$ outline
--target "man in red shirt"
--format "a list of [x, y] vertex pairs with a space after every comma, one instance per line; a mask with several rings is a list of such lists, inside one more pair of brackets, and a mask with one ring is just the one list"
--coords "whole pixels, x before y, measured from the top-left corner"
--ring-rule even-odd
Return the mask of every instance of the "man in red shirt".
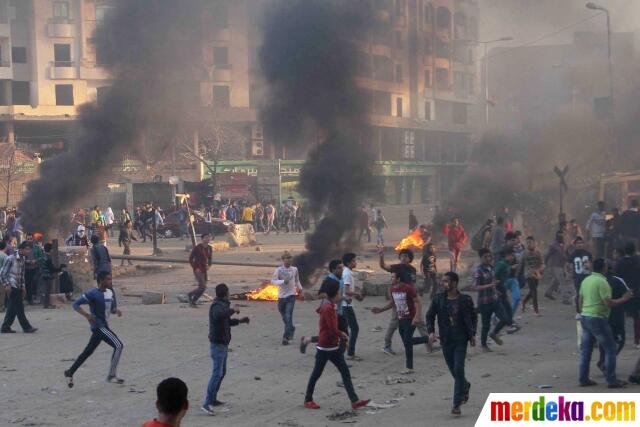
[[345, 390], [347, 391], [353, 410], [368, 405], [369, 400], [360, 400], [357, 395], [353, 386], [349, 369], [345, 360], [343, 351], [340, 347], [340, 340], [348, 341], [348, 335], [344, 332], [339, 330], [336, 309], [336, 304], [339, 300], [341, 296], [339, 292], [340, 287], [339, 283], [333, 281], [328, 283], [325, 289], [326, 297], [322, 301], [320, 306], [316, 311], [320, 314], [319, 325], [319, 333], [315, 365], [308, 383], [305, 398], [304, 407], [308, 409], [320, 409], [319, 405], [313, 401], [313, 395], [316, 383], [322, 374], [327, 362], [330, 361], [337, 367], [341, 375]]
[[202, 242], [193, 248], [189, 257], [189, 262], [191, 266], [198, 285], [199, 286], [188, 294], [188, 300], [191, 307], [196, 308], [198, 299], [200, 298], [205, 291], [208, 277], [207, 272], [212, 262], [212, 249], [209, 243], [212, 239], [212, 234], [206, 233], [201, 236]]
[[158, 416], [154, 419], [146, 422], [140, 427], [181, 427], [181, 422], [189, 408], [188, 393], [188, 387], [183, 381], [177, 378], [168, 378], [160, 382], [157, 388], [157, 394], [156, 407], [158, 411]]
[[416, 287], [411, 285], [411, 273], [408, 267], [404, 266], [396, 269], [392, 274], [392, 285], [389, 292], [391, 297], [389, 303], [383, 307], [375, 307], [370, 310], [375, 314], [380, 313], [395, 307], [398, 320], [398, 327], [405, 349], [406, 364], [402, 374], [413, 374], [413, 346], [419, 344], [425, 344], [428, 340], [428, 336], [420, 337], [412, 337], [416, 327], [420, 322], [422, 307], [422, 302], [421, 298], [417, 292]]
[[451, 224], [447, 224], [444, 229], [444, 233], [448, 236], [448, 245], [450, 253], [450, 271], [456, 272], [458, 264], [460, 260], [460, 254], [462, 249], [468, 238], [467, 234], [461, 224], [459, 218], [453, 218]]

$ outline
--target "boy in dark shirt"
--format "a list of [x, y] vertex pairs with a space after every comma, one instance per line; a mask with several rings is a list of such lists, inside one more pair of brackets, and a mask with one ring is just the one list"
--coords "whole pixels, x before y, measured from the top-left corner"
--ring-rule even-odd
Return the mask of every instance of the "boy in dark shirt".
[[584, 248], [584, 241], [582, 237], [578, 235], [573, 242], [573, 250], [567, 259], [567, 261], [571, 267], [576, 295], [575, 303], [576, 305], [576, 312], [579, 313], [578, 298], [580, 287], [582, 280], [591, 274], [591, 264], [593, 257], [591, 253]]
[[437, 257], [434, 243], [429, 243], [425, 245], [421, 262], [421, 269], [424, 276], [424, 288], [420, 294], [426, 293], [433, 299], [438, 290], [437, 275]]

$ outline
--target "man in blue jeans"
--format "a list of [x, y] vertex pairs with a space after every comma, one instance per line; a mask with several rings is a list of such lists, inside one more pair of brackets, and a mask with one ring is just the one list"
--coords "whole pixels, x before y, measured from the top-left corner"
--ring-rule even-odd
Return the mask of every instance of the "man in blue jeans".
[[292, 265], [293, 257], [287, 250], [281, 256], [283, 264], [274, 271], [271, 281], [264, 281], [263, 285], [271, 283], [279, 287], [278, 294], [278, 309], [282, 317], [284, 325], [284, 329], [282, 345], [288, 345], [293, 338], [295, 330], [292, 317], [295, 304], [296, 295], [302, 293], [302, 286], [300, 282], [298, 268]]
[[235, 326], [241, 323], [249, 323], [249, 317], [244, 317], [240, 319], [230, 317], [239, 313], [239, 306], [230, 307], [228, 287], [224, 284], [220, 284], [216, 286], [216, 297], [210, 307], [209, 314], [209, 337], [212, 361], [213, 363], [213, 371], [207, 387], [205, 399], [201, 408], [203, 412], [209, 415], [214, 415], [213, 407], [225, 404], [217, 399], [217, 394], [220, 388], [221, 383], [226, 374], [226, 367], [228, 348], [231, 338], [230, 327]]
[[604, 258], [597, 258], [592, 265], [593, 273], [582, 281], [579, 293], [579, 302], [582, 330], [582, 339], [580, 352], [579, 379], [580, 386], [584, 387], [596, 385], [596, 382], [589, 378], [589, 366], [595, 340], [604, 349], [605, 359], [604, 357], [605, 376], [609, 388], [623, 388], [627, 383], [616, 378], [616, 363], [617, 347], [608, 319], [611, 308], [623, 304], [632, 298], [632, 292], [627, 292], [620, 298], [612, 300], [612, 291], [606, 279], [607, 267]]

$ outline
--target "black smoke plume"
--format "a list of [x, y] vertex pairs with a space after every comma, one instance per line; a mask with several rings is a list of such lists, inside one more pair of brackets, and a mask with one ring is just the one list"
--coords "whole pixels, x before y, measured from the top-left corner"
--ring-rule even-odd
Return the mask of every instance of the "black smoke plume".
[[95, 32], [96, 50], [101, 57], [102, 65], [113, 77], [113, 83], [106, 96], [97, 103], [86, 104], [80, 110], [79, 133], [71, 142], [68, 151], [42, 164], [39, 179], [29, 183], [26, 196], [19, 206], [26, 229], [51, 232], [60, 224], [74, 205], [106, 181], [114, 163], [122, 160], [124, 154], [132, 154], [145, 162], [149, 153], [156, 155], [166, 148], [144, 138], [145, 133], [157, 125], [177, 132], [183, 125], [187, 108], [199, 99], [193, 96], [200, 93], [192, 82], [202, 81], [202, 21], [208, 10], [206, 0], [184, 0], [178, 1], [156, 0], [117, 0], [114, 11]]
[[264, 43], [260, 51], [260, 59], [264, 76], [270, 91], [262, 116], [266, 134], [277, 143], [314, 145], [315, 141], [306, 136], [313, 134], [322, 134], [320, 143], [313, 147], [301, 172], [299, 190], [308, 200], [310, 211], [319, 219], [315, 231], [306, 237], [306, 252], [296, 257], [294, 263], [299, 267], [303, 284], [308, 285], [308, 277], [324, 265], [329, 258], [352, 248], [354, 231], [359, 209], [365, 198], [374, 191], [373, 162], [360, 135], [365, 126], [365, 102], [355, 83], [357, 50], [355, 40], [364, 40], [370, 20], [370, 5], [368, 1], [280, 0], [271, 3], [270, 12], [265, 21]]

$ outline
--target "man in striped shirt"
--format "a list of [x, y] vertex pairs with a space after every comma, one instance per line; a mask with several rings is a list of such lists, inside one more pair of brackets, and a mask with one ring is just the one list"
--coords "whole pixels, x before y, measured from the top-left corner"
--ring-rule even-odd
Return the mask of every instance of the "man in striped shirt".
[[[73, 387], [73, 376], [76, 371], [93, 353], [102, 340], [113, 348], [113, 352], [109, 372], [106, 381], [121, 384], [125, 381], [117, 377], [116, 371], [123, 348], [123, 344], [116, 335], [109, 327], [107, 321], [109, 313], [116, 314], [119, 318], [122, 314], [117, 307], [116, 299], [112, 286], [112, 278], [110, 273], [102, 271], [97, 276], [98, 287], [90, 289], [74, 302], [73, 309], [87, 319], [91, 327], [92, 334], [88, 344], [69, 369], [64, 372], [69, 388]], [[84, 304], [89, 304], [90, 314], [80, 307]]]
[[25, 241], [20, 244], [17, 252], [7, 258], [0, 269], [0, 282], [3, 286], [7, 299], [7, 306], [4, 321], [0, 329], [0, 333], [16, 333], [10, 328], [17, 317], [22, 328], [25, 333], [32, 333], [37, 331], [37, 328], [32, 327], [26, 317], [24, 310], [23, 300], [26, 294], [25, 281], [25, 261], [31, 249], [29, 242]]

